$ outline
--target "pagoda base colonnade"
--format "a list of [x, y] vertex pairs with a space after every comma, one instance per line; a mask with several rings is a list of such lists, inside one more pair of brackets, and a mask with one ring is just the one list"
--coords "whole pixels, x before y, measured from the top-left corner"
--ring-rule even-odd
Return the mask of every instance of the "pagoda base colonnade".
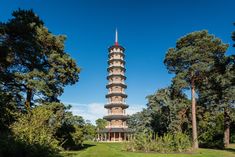
[[127, 133], [125, 132], [105, 132], [103, 133], [98, 133], [97, 137], [98, 141], [109, 142], [119, 142], [128, 141], [132, 140], [133, 136], [133, 134], [128, 132]]

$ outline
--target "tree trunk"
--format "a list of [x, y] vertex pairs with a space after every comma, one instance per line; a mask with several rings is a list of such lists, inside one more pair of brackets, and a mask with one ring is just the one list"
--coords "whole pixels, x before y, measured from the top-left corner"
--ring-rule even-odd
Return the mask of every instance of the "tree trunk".
[[192, 131], [193, 143], [193, 147], [194, 149], [198, 149], [199, 146], [198, 145], [197, 130], [196, 114], [196, 105], [195, 90], [195, 86], [194, 81], [192, 78], [191, 85], [191, 91], [192, 107]]
[[30, 110], [31, 105], [32, 93], [32, 89], [28, 89], [26, 94], [27, 94], [26, 98], [25, 107], [27, 110]]
[[230, 122], [229, 111], [227, 107], [225, 107], [224, 110], [224, 147], [228, 147], [230, 140]]

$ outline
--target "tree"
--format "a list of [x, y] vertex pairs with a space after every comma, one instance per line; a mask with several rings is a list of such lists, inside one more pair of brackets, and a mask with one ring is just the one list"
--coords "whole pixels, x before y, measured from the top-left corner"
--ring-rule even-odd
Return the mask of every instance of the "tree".
[[182, 90], [191, 89], [191, 95], [192, 107], [191, 105], [192, 113], [192, 125], [193, 147], [194, 149], [198, 149], [197, 125], [196, 116], [196, 95], [198, 86], [202, 81], [206, 79], [206, 75], [211, 69], [215, 63], [215, 58], [218, 56], [223, 56], [227, 49], [228, 45], [224, 44], [220, 39], [215, 37], [215, 36], [210, 34], [206, 31], [197, 31], [199, 32], [194, 32], [187, 35], [179, 39], [176, 43], [176, 48], [170, 48], [166, 54], [164, 62], [167, 67], [168, 71], [175, 74], [175, 76], [173, 79], [173, 84], [174, 88]]
[[152, 131], [151, 122], [152, 122], [152, 118], [151, 114], [148, 109], [144, 109], [140, 112], [138, 112], [128, 117], [130, 118], [127, 119], [127, 123], [129, 127], [133, 132], [137, 134], [141, 132], [147, 132]]
[[89, 122], [91, 121], [87, 121], [84, 126], [83, 131], [84, 138], [87, 140], [93, 140], [95, 138], [96, 132], [96, 127], [94, 125]]
[[217, 58], [217, 61], [212, 71], [210, 72], [208, 77], [208, 81], [206, 82], [207, 86], [202, 85], [200, 89], [200, 96], [203, 102], [210, 103], [210, 104], [214, 109], [214, 113], [216, 108], [217, 111], [223, 111], [224, 127], [224, 145], [226, 148], [229, 144], [230, 138], [230, 125], [232, 121], [232, 110], [235, 106], [234, 107], [235, 101], [234, 97], [235, 93], [235, 60], [234, 62], [235, 57], [233, 56], [222, 56], [224, 57]]
[[78, 75], [80, 71], [75, 62], [65, 51], [64, 48], [65, 36], [59, 35], [53, 35], [44, 25], [43, 21], [31, 10], [22, 10], [12, 12], [13, 18], [7, 22], [0, 25], [0, 54], [3, 54], [5, 59], [0, 60], [0, 68], [4, 75], [3, 76], [8, 78], [1, 82], [1, 87], [5, 90], [12, 91], [18, 97], [23, 97], [25, 108], [29, 110], [34, 103], [39, 103], [49, 101], [58, 101], [58, 97], [63, 93], [63, 86], [75, 84], [78, 80]]
[[17, 119], [19, 115], [16, 108], [17, 104], [14, 97], [9, 93], [6, 93], [0, 89], [0, 121], [0, 133], [2, 134], [10, 131], [9, 126]]
[[73, 115], [71, 111], [70, 112], [71, 106], [65, 106], [65, 105], [61, 103], [54, 102], [52, 103], [46, 103], [43, 107], [53, 112], [53, 116], [50, 117], [50, 125], [52, 124], [55, 126], [53, 132], [53, 136], [59, 141], [59, 145], [61, 145], [64, 149], [68, 150], [69, 149], [78, 149], [82, 147], [83, 146], [84, 136], [84, 131], [83, 133], [85, 123], [83, 118], [81, 116]]
[[179, 132], [187, 132], [188, 127], [188, 110], [189, 112], [188, 103], [189, 105], [186, 95], [174, 90], [173, 88], [169, 87], [167, 88], [159, 89], [156, 93], [147, 97], [148, 99], [148, 109], [151, 113], [152, 118], [151, 125], [154, 132], [161, 136], [168, 132], [176, 133]]
[[107, 120], [99, 118], [100, 119], [98, 119], [95, 121], [96, 125], [96, 130], [98, 131], [104, 129], [107, 125], [108, 124]]
[[153, 137], [158, 136], [162, 136], [167, 133], [172, 133], [174, 134], [178, 132], [186, 133], [187, 134], [188, 133], [189, 125], [189, 101], [184, 94], [177, 92], [173, 89], [171, 87], [167, 87], [167, 88], [160, 89], [155, 93], [146, 97], [148, 101], [147, 105], [147, 109], [143, 109], [142, 111], [137, 113], [130, 116], [128, 120], [128, 125], [134, 132], [138, 133], [143, 131], [147, 132], [151, 132], [153, 133]]
[[[232, 31], [232, 36], [231, 37], [234, 42], [235, 40], [235, 30], [233, 33]], [[235, 44], [233, 44], [233, 47], [235, 47]], [[235, 26], [235, 23], [233, 23], [234, 24]]]

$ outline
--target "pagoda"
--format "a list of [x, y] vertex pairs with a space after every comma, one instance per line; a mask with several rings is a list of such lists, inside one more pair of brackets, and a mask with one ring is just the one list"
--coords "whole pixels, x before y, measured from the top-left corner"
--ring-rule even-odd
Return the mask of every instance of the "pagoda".
[[115, 38], [115, 44], [108, 49], [109, 53], [108, 54], [108, 69], [107, 67], [108, 75], [107, 77], [108, 83], [106, 86], [107, 90], [108, 88], [108, 93], [106, 96], [108, 102], [104, 107], [108, 110], [108, 114], [104, 117], [108, 122], [108, 124], [105, 129], [99, 131], [99, 137], [98, 137], [100, 141], [114, 141], [112, 142], [119, 141], [126, 141], [130, 140], [132, 136], [131, 131], [128, 127], [126, 122], [128, 117], [126, 113], [126, 108], [127, 110], [128, 106], [126, 103], [127, 94], [125, 92], [126, 87], [127, 89], [127, 85], [125, 83], [126, 78], [125, 73], [126, 69], [125, 68], [125, 56], [124, 52], [125, 50], [118, 42], [118, 33], [116, 29]]

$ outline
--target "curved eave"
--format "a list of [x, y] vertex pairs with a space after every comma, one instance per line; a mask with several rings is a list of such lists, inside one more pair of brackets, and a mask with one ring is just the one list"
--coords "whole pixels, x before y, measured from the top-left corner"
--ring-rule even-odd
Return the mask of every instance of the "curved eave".
[[128, 88], [126, 87], [128, 86], [122, 83], [112, 83], [105, 86], [107, 87], [105, 88], [109, 88], [115, 86], [120, 86], [124, 88]]
[[107, 80], [108, 80], [112, 77], [121, 77], [125, 80], [126, 80], [126, 76], [125, 76], [121, 74], [113, 74], [108, 76], [107, 75]]
[[109, 93], [111, 94], [107, 94], [106, 97], [107, 98], [114, 96], [120, 96], [124, 98], [127, 98], [127, 94], [119, 93]]
[[110, 59], [109, 61], [108, 59], [108, 64], [110, 64], [110, 63], [115, 61], [119, 61], [125, 65], [126, 62], [122, 59]]
[[128, 116], [126, 115], [109, 115], [102, 117], [107, 120], [127, 120], [128, 118]]
[[104, 106], [106, 109], [114, 107], [120, 107], [124, 109], [128, 108], [130, 106], [125, 104], [119, 103], [115, 103], [117, 104], [105, 104]]
[[107, 69], [108, 73], [111, 69], [118, 68], [122, 69], [125, 73], [126, 69], [124, 67], [120, 66], [110, 66], [112, 67], [108, 67]]
[[110, 46], [108, 49], [108, 51], [111, 51], [113, 49], [118, 48], [122, 50], [124, 53], [125, 49], [125, 48], [119, 45], [112, 45], [114, 46]]

